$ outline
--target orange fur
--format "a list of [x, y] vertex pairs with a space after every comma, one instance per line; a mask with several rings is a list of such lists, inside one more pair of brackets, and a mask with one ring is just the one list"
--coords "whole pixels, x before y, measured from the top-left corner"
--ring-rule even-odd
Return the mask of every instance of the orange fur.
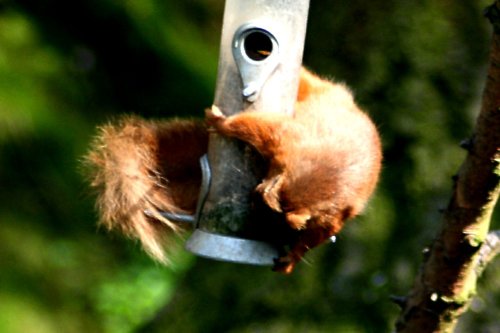
[[284, 213], [290, 227], [301, 231], [296, 243], [292, 245], [290, 252], [276, 261], [275, 269], [289, 274], [306, 251], [320, 244], [340, 231], [345, 221], [360, 213], [376, 185], [381, 167], [381, 146], [377, 130], [367, 115], [357, 107], [349, 90], [343, 85], [319, 78], [302, 68], [295, 112], [293, 116], [270, 112], [246, 112], [227, 117], [215, 106], [206, 111], [207, 122], [221, 134], [239, 139], [251, 145], [271, 163], [267, 176], [257, 188], [265, 203], [276, 212]]
[[[269, 163], [268, 174], [255, 189], [269, 208], [283, 215], [291, 229], [297, 230], [298, 237], [292, 244], [289, 252], [276, 260], [275, 269], [289, 274], [306, 251], [320, 244], [340, 231], [345, 221], [360, 213], [374, 189], [379, 175], [382, 156], [378, 134], [370, 119], [354, 103], [352, 95], [345, 86], [321, 79], [304, 69], [301, 73], [297, 100], [293, 116], [269, 112], [245, 112], [226, 118], [216, 106], [206, 111], [207, 122], [221, 134], [240, 139], [253, 146]], [[180, 230], [180, 226], [159, 215], [160, 211], [182, 214], [191, 214], [195, 212], [201, 178], [199, 159], [207, 150], [208, 132], [203, 122], [187, 120], [149, 121], [136, 117], [127, 116], [114, 123], [102, 126], [86, 158], [87, 163], [90, 167], [91, 184], [98, 190], [98, 207], [103, 225], [110, 229], [117, 229], [129, 236], [140, 240], [147, 252], [159, 261], [167, 262], [168, 236]]]
[[[86, 162], [89, 167], [92, 186], [98, 190], [97, 206], [101, 217], [101, 223], [109, 229], [118, 229], [126, 235], [139, 239], [147, 252], [152, 256], [162, 262], [169, 261], [164, 250], [168, 250], [169, 236], [180, 231], [180, 226], [159, 215], [159, 211], [164, 211], [181, 214], [194, 214], [201, 180], [199, 159], [207, 150], [208, 133], [203, 123], [189, 120], [149, 121], [136, 117], [128, 116], [121, 118], [118, 122], [100, 127], [99, 132], [86, 158]], [[144, 211], [150, 211], [148, 216]]]

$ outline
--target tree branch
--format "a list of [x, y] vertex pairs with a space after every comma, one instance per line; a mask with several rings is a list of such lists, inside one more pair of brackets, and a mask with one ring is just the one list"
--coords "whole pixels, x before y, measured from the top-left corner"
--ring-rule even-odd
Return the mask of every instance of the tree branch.
[[396, 332], [452, 332], [460, 315], [466, 311], [475, 291], [477, 279], [487, 265], [499, 251], [498, 231], [487, 237], [492, 213], [500, 192], [500, 0], [496, 0], [494, 4], [487, 8], [485, 15], [493, 23], [494, 30], [490, 55], [490, 64], [483, 96], [481, 108], [477, 121], [474, 134], [467, 147], [468, 154], [458, 173], [454, 178], [455, 182], [452, 197], [444, 214], [442, 226], [425, 257], [424, 262], [409, 294], [402, 304], [402, 312], [396, 324]]

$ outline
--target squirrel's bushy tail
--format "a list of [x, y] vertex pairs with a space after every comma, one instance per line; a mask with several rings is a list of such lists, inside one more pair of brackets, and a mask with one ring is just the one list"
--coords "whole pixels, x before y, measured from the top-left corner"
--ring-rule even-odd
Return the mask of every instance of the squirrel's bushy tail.
[[181, 231], [181, 226], [161, 216], [159, 212], [163, 211], [180, 214], [194, 214], [201, 180], [199, 159], [207, 150], [208, 134], [204, 122], [189, 120], [148, 121], [135, 116], [126, 116], [100, 127], [85, 160], [91, 185], [97, 192], [97, 207], [100, 217], [100, 223], [109, 229], [116, 229], [128, 236], [139, 240], [148, 254], [163, 263], [169, 262], [165, 252], [168, 248], [170, 235]]

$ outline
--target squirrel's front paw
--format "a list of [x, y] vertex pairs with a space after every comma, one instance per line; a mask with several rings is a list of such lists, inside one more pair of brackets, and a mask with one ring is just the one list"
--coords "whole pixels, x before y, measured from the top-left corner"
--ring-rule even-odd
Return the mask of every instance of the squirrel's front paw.
[[205, 113], [206, 121], [209, 126], [214, 126], [215, 128], [217, 124], [225, 120], [227, 118], [226, 117], [222, 112], [216, 105], [212, 105], [211, 109], [210, 107], [205, 109]]
[[296, 262], [289, 253], [288, 255], [279, 257], [279, 258], [274, 259], [274, 262], [273, 271], [278, 272], [285, 274], [291, 274], [296, 264]]

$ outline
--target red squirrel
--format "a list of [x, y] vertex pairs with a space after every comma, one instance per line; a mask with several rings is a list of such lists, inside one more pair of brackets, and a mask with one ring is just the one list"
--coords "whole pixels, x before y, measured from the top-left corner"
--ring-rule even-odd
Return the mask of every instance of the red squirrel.
[[[379, 135], [369, 117], [356, 106], [351, 93], [345, 86], [318, 77], [307, 70], [301, 69], [298, 93], [293, 115], [270, 112], [243, 112], [226, 118], [216, 105], [206, 111], [206, 124], [177, 120], [160, 123], [149, 122], [135, 118], [127, 118], [116, 125], [105, 126], [87, 158], [94, 167], [93, 185], [101, 189], [98, 205], [105, 225], [111, 228], [117, 227], [127, 234], [140, 239], [148, 253], [161, 261], [165, 261], [163, 237], [167, 228], [179, 229], [176, 225], [159, 215], [162, 210], [177, 213], [194, 213], [200, 178], [198, 159], [207, 150], [208, 130], [214, 130], [222, 135], [239, 139], [254, 147], [269, 164], [267, 175], [255, 189], [269, 208], [283, 215], [290, 228], [297, 231], [298, 236], [288, 252], [275, 260], [274, 270], [289, 274], [308, 250], [322, 243], [340, 231], [346, 221], [360, 213], [374, 190], [380, 173], [382, 156]], [[154, 213], [148, 215], [144, 214], [145, 209]]]
[[291, 228], [300, 231], [298, 239], [289, 252], [275, 261], [275, 270], [290, 273], [306, 251], [322, 243], [339, 232], [343, 226], [345, 221], [359, 214], [362, 210], [374, 189], [379, 177], [382, 156], [379, 135], [374, 125], [367, 115], [356, 106], [351, 93], [344, 85], [322, 79], [303, 68], [300, 74], [299, 88], [293, 116], [270, 112], [246, 112], [227, 117], [215, 106], [206, 110], [207, 123], [221, 134], [239, 139], [253, 146], [269, 163], [269, 170], [264, 180], [257, 186], [256, 190], [271, 209], [285, 215], [286, 221]]

